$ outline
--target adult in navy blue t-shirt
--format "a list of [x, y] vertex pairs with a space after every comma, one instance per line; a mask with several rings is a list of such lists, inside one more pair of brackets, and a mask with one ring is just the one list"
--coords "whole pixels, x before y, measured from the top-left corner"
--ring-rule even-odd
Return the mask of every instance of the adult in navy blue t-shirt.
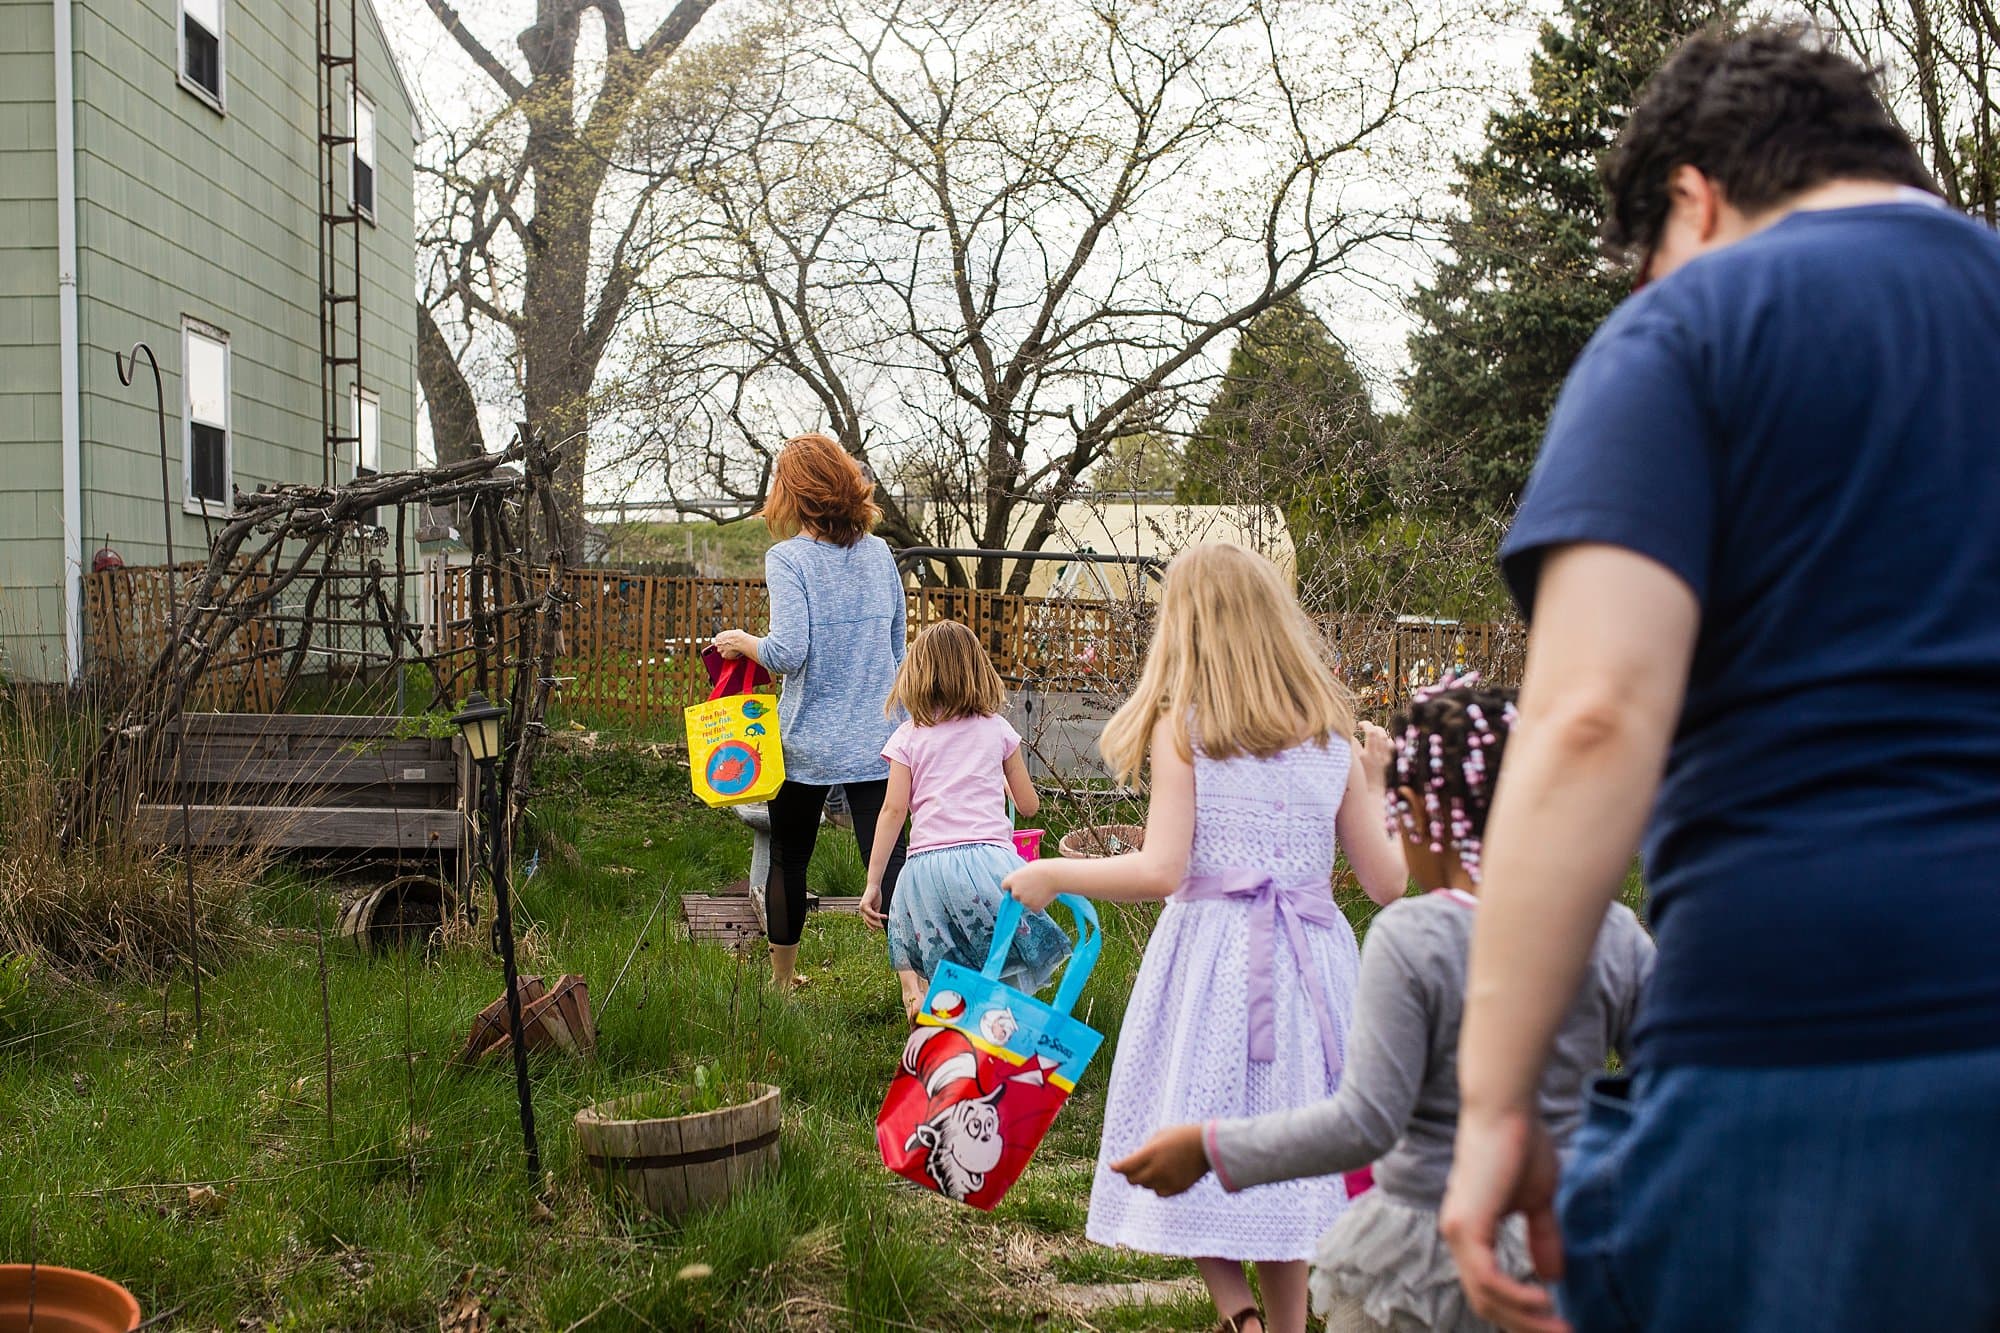
[[1637, 1037], [1642, 1062], [1780, 1066], [1896, 1057], [2000, 1045], [2000, 236], [1913, 190], [1914, 201], [1797, 212], [1633, 297], [1601, 329], [1572, 371], [1502, 556], [1511, 587], [1532, 614], [1536, 576], [1549, 549], [1576, 542], [1609, 542], [1664, 564], [1694, 593], [1702, 612], [1683, 708], [1646, 842], [1650, 919], [1662, 950]]
[[1491, 1267], [1491, 1226], [1514, 1207], [1549, 1234], [1555, 1172], [1532, 1117], [1533, 1076], [1641, 823], [1659, 961], [1642, 1010], [1630, 1084], [1602, 1090], [1562, 1175], [1563, 1311], [1579, 1330], [1992, 1330], [2000, 1322], [2000, 889], [2000, 237], [1945, 207], [1858, 69], [1783, 32], [1697, 38], [1656, 79], [1607, 169], [1612, 226], [1654, 281], [1608, 319], [1571, 370], [1502, 558], [1532, 628], [1521, 719], [1493, 815], [1461, 1063], [1466, 1105], [1446, 1226], [1477, 1309], [1522, 1328], [1556, 1328], [1546, 1297]]

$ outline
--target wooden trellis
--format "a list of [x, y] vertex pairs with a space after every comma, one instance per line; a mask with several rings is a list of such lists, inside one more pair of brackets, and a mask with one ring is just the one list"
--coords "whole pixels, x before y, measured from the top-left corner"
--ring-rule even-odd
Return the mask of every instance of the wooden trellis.
[[[342, 487], [291, 485], [237, 497], [203, 564], [172, 569], [106, 571], [91, 580], [92, 640], [102, 669], [127, 691], [118, 716], [68, 792], [63, 834], [72, 839], [125, 823], [173, 760], [182, 713], [205, 704], [276, 713], [288, 706], [304, 679], [344, 667], [382, 671], [418, 662], [428, 668], [432, 707], [448, 707], [473, 687], [508, 705], [509, 827], [530, 794], [533, 762], [543, 737], [563, 611], [572, 595], [563, 569], [562, 527], [551, 484], [558, 454], [539, 441], [525, 437], [505, 451], [432, 468], [362, 477]], [[408, 516], [423, 508], [452, 510], [469, 549], [465, 594], [449, 632], [427, 639], [409, 593]]]
[[1459, 673], [1476, 670], [1487, 681], [1498, 686], [1518, 686], [1525, 663], [1526, 627], [1510, 623], [1337, 618], [1321, 621], [1322, 636], [1332, 654], [1335, 671], [1355, 694], [1365, 714], [1384, 715], [1407, 704], [1413, 690], [1438, 678], [1447, 670]]
[[[561, 579], [568, 610], [558, 648], [557, 667], [563, 705], [572, 711], [645, 729], [678, 719], [681, 707], [705, 695], [709, 684], [699, 654], [716, 632], [724, 628], [761, 625], [768, 618], [768, 598], [762, 580], [671, 578], [590, 569], [566, 571]], [[453, 652], [463, 646], [471, 624], [465, 609], [473, 593], [471, 569], [451, 565], [438, 581], [436, 620], [442, 649]]]

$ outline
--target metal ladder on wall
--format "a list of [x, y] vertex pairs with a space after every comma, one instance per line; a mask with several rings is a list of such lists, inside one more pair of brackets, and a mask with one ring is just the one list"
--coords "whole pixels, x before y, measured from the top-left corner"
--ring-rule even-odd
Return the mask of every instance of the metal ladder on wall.
[[[322, 483], [329, 486], [345, 483], [360, 456], [361, 428], [358, 390], [364, 389], [361, 286], [362, 216], [349, 176], [356, 137], [354, 93], [358, 88], [358, 0], [315, 0], [316, 89], [318, 152], [318, 309], [320, 356]], [[342, 580], [333, 579], [325, 589], [329, 604], [321, 632], [327, 641], [319, 646], [330, 667], [358, 645], [345, 643]]]
[[318, 141], [319, 285], [323, 484], [335, 485], [345, 451], [359, 449], [359, 421], [343, 422], [343, 392], [363, 386], [361, 308], [361, 213], [350, 188], [342, 199], [344, 168], [355, 143], [352, 90], [357, 86], [357, 0], [315, 0]]

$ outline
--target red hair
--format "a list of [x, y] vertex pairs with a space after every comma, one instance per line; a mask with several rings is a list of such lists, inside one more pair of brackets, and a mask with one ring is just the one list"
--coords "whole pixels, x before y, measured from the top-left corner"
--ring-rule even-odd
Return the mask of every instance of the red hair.
[[776, 459], [765, 503], [760, 513], [773, 535], [783, 540], [809, 527], [817, 537], [844, 547], [851, 547], [871, 532], [881, 515], [874, 499], [874, 489], [855, 460], [835, 440], [823, 434], [811, 433], [787, 439]]

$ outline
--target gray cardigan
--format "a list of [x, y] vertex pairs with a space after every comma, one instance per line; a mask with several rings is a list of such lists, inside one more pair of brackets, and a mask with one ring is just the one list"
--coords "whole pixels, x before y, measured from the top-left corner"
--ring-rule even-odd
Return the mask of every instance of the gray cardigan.
[[[1235, 1190], [1279, 1180], [1355, 1170], [1373, 1163], [1376, 1186], [1406, 1203], [1435, 1208], [1441, 1200], [1451, 1160], [1459, 1106], [1457, 1054], [1469, 946], [1476, 908], [1451, 894], [1435, 893], [1392, 903], [1371, 925], [1362, 955], [1355, 1013], [1338, 1092], [1330, 1100], [1261, 1117], [1211, 1122], [1203, 1133], [1210, 1163], [1225, 1189]], [[1654, 954], [1654, 945], [1629, 909], [1614, 904], [1599, 932], [1585, 985], [1560, 1030], [1539, 1090], [1540, 1113], [1559, 1147], [1581, 1121], [1585, 1081], [1603, 1068], [1607, 1051], [1623, 1049]]]
[[906, 647], [906, 602], [902, 582], [887, 544], [872, 535], [847, 548], [801, 536], [773, 545], [765, 557], [771, 629], [759, 643], [758, 660], [773, 676], [781, 678], [780, 735], [788, 781], [825, 786], [886, 779], [889, 767], [881, 752], [896, 725], [883, 712]]

